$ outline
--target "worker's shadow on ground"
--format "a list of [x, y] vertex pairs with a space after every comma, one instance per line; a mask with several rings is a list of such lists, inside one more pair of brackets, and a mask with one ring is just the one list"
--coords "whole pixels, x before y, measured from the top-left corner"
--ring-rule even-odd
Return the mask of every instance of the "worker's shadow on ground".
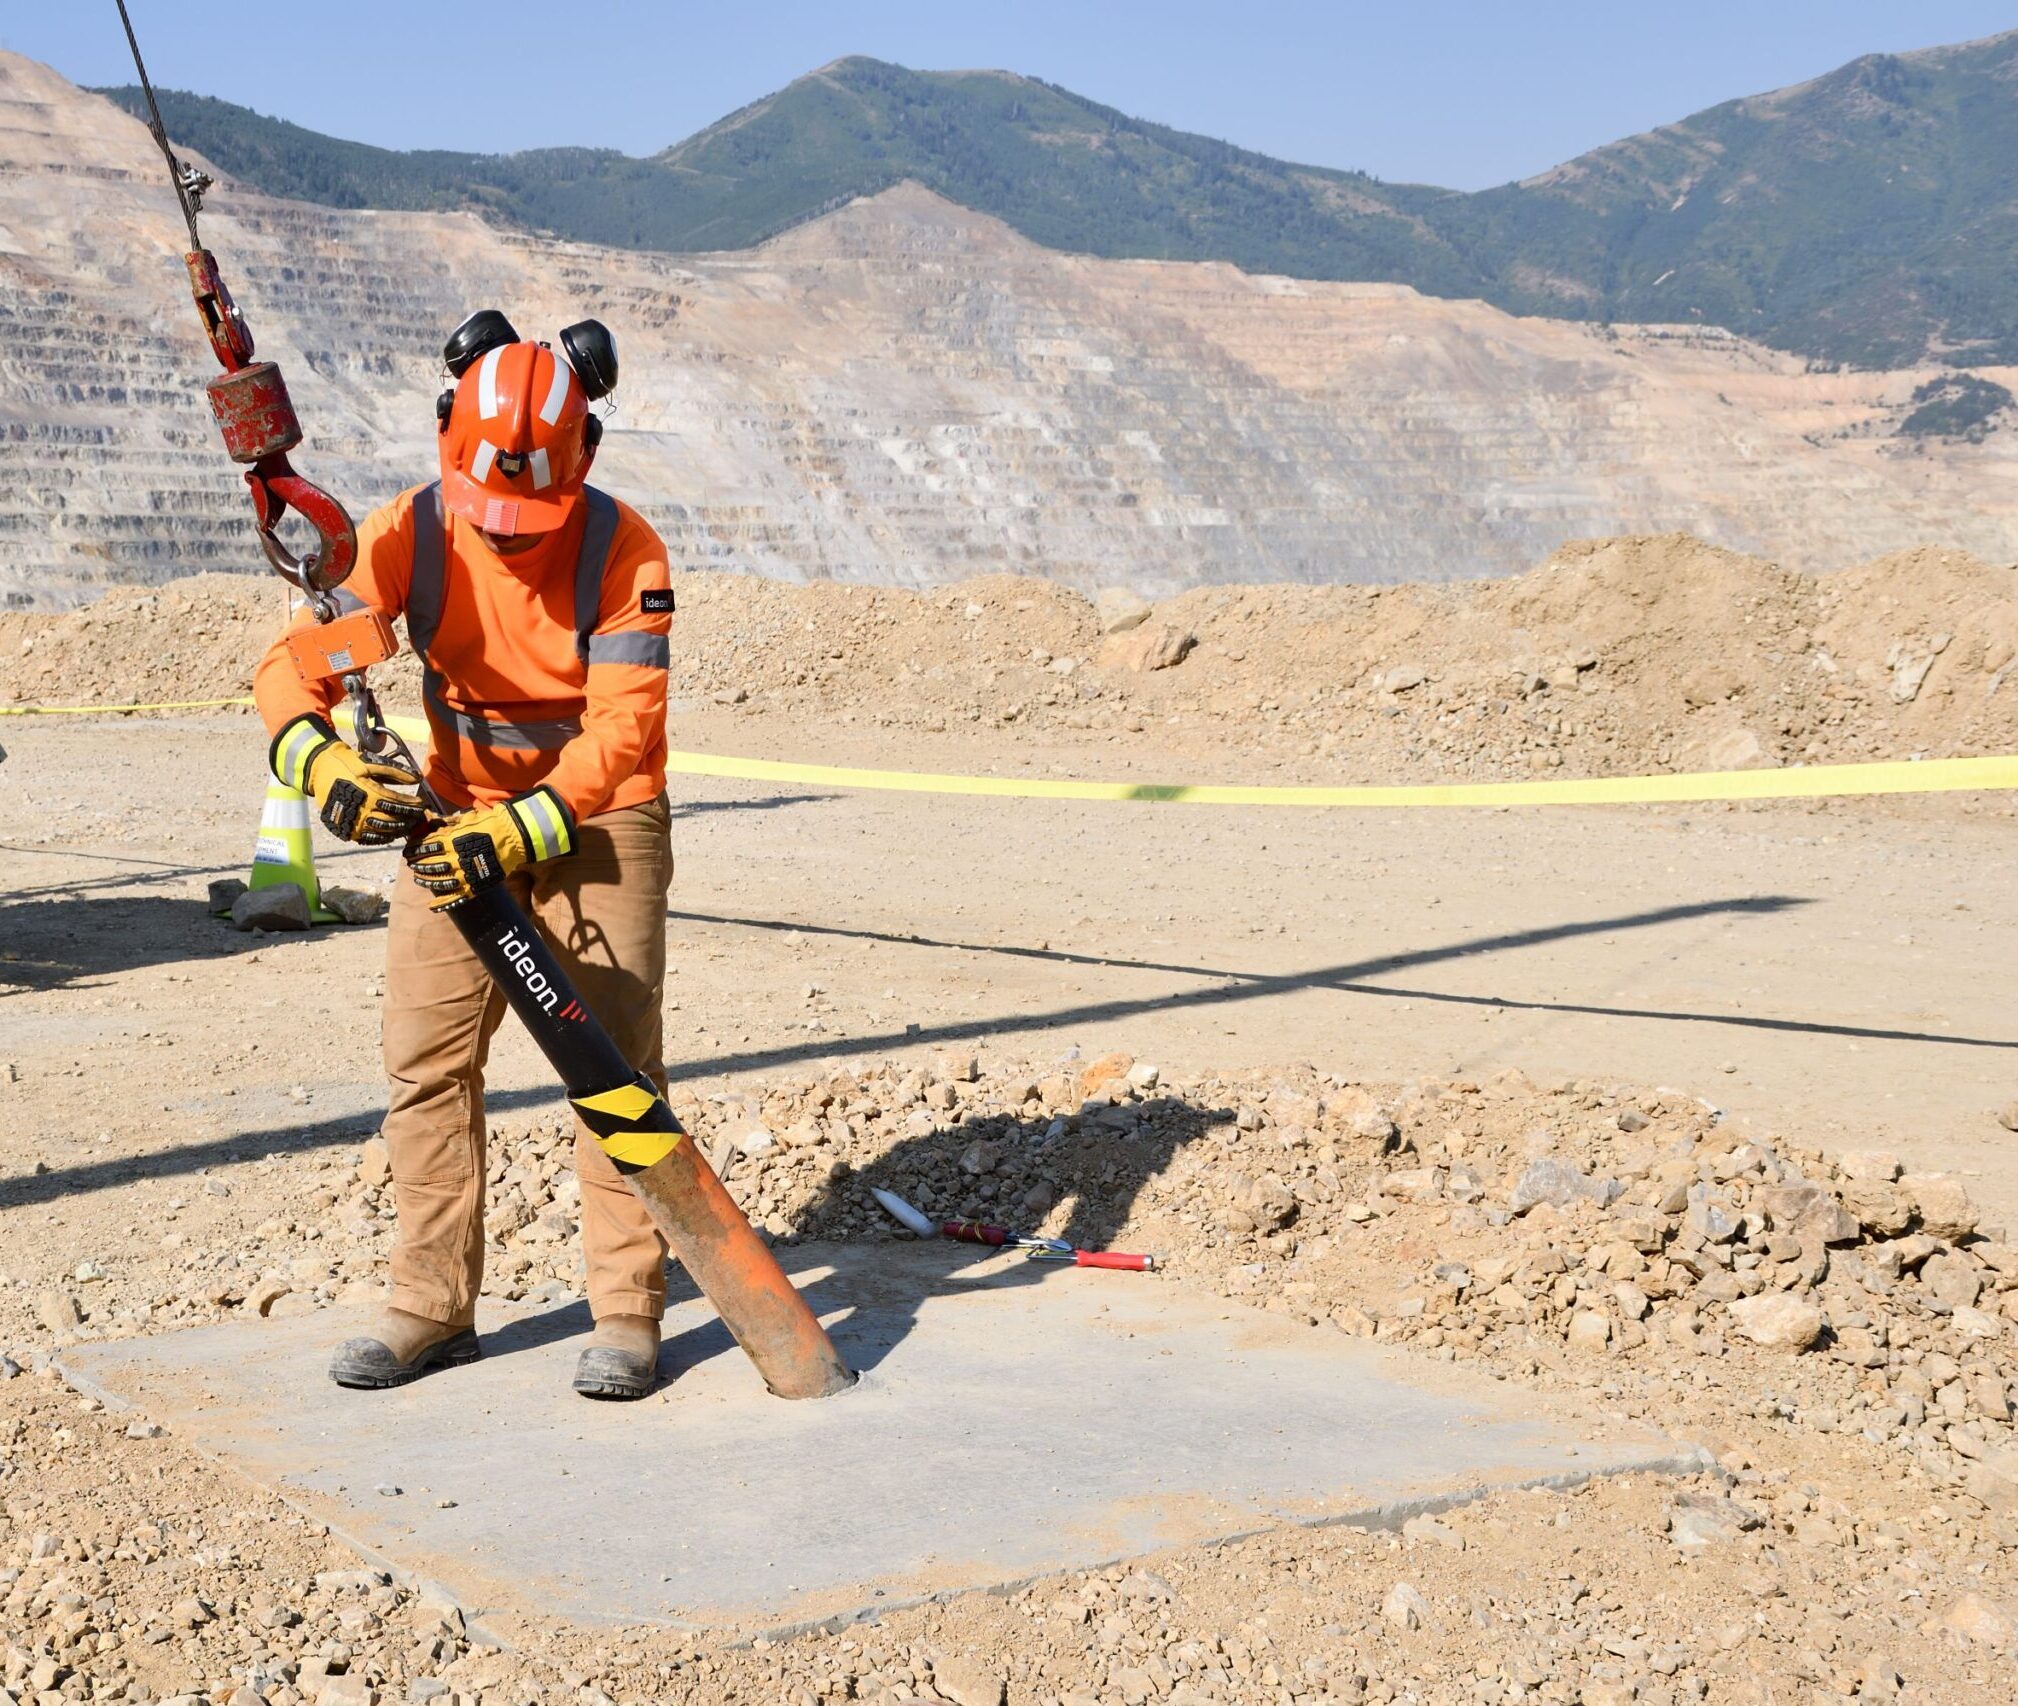
[[[908, 1238], [870, 1195], [872, 1186], [894, 1191], [935, 1219], [974, 1218], [1030, 1232], [1039, 1216], [1020, 1201], [1048, 1172], [1064, 1212], [1046, 1230], [1088, 1250], [1104, 1248], [1122, 1231], [1146, 1182], [1164, 1172], [1181, 1150], [1234, 1121], [1234, 1111], [1167, 1095], [1128, 1105], [1129, 1129], [1120, 1129], [1121, 1109], [1065, 1122], [1075, 1128], [1053, 1136], [1054, 1118], [953, 1117], [929, 1134], [899, 1140], [875, 1160], [830, 1182], [797, 1214], [774, 1248], [782, 1266], [857, 1372], [874, 1369], [915, 1329], [922, 1306], [931, 1299], [1049, 1283], [1138, 1284], [1137, 1275], [1037, 1261], [980, 1245]], [[506, 1355], [591, 1331], [587, 1304], [575, 1302], [512, 1322], [485, 1337], [486, 1355]], [[726, 1326], [710, 1313], [702, 1322], [671, 1333], [661, 1349], [660, 1384], [737, 1348]], [[667, 1265], [669, 1311], [700, 1299], [700, 1292], [675, 1260]], [[960, 1162], [978, 1142], [998, 1151], [994, 1171], [975, 1176]], [[727, 1183], [741, 1202], [750, 1198], [745, 1176], [731, 1166]], [[844, 1215], [858, 1222], [852, 1231], [836, 1229]]]
[[211, 915], [206, 900], [167, 896], [28, 899], [0, 905], [0, 997], [68, 988], [132, 970], [221, 957], [257, 943]]
[[[1234, 1111], [1170, 1095], [1068, 1120], [947, 1115], [947, 1123], [925, 1135], [901, 1139], [873, 1161], [830, 1182], [797, 1214], [775, 1248], [781, 1264], [857, 1372], [873, 1369], [916, 1328], [921, 1307], [932, 1298], [1043, 1284], [1133, 1284], [1139, 1279], [1125, 1272], [1087, 1270], [954, 1241], [930, 1241], [925, 1249], [903, 1233], [869, 1193], [877, 1186], [907, 1199], [934, 1220], [977, 1219], [1030, 1233], [1042, 1215], [1022, 1200], [1040, 1182], [1054, 1189], [1063, 1215], [1052, 1215], [1044, 1231], [1085, 1249], [1106, 1249], [1123, 1231], [1147, 1182], [1166, 1171], [1184, 1148], [1233, 1123]], [[662, 1353], [661, 1378], [673, 1382], [687, 1369], [735, 1347], [719, 1320], [711, 1320], [669, 1338]], [[700, 1295], [675, 1263], [669, 1270], [669, 1301]], [[993, 1171], [975, 1175], [962, 1166], [963, 1157], [985, 1162], [993, 1151]], [[838, 1247], [860, 1256], [843, 1270], [831, 1265]], [[738, 1170], [729, 1169], [730, 1189], [743, 1197]], [[843, 1216], [854, 1216], [858, 1229], [836, 1233]]]

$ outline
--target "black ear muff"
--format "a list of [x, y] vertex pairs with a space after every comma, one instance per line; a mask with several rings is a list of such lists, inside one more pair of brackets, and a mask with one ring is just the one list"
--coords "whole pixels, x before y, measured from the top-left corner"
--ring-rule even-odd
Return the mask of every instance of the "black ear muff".
[[569, 326], [560, 333], [561, 346], [589, 401], [599, 401], [615, 391], [618, 380], [618, 358], [613, 336], [601, 322], [591, 319]]
[[501, 311], [486, 308], [471, 314], [452, 332], [443, 347], [443, 361], [452, 377], [459, 379], [468, 368], [492, 349], [520, 341], [514, 328]]

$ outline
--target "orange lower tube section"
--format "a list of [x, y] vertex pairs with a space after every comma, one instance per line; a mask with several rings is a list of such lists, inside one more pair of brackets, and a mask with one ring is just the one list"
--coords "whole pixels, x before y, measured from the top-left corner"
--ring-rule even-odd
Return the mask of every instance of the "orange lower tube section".
[[857, 1378], [840, 1357], [809, 1305], [794, 1288], [768, 1246], [760, 1239], [689, 1135], [657, 1162], [626, 1177], [684, 1267], [754, 1363], [772, 1394], [789, 1399], [822, 1398], [846, 1390]]

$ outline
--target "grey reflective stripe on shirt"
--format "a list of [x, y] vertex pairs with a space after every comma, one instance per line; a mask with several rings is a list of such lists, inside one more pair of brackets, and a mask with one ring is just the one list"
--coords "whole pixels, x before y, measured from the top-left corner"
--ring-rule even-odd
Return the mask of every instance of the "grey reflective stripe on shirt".
[[514, 721], [481, 717], [451, 707], [442, 696], [438, 678], [430, 670], [423, 677], [423, 697], [431, 714], [454, 729], [463, 739], [476, 746], [516, 750], [558, 750], [581, 733], [582, 723], [578, 717], [543, 721]]
[[366, 606], [365, 601], [354, 593], [343, 587], [337, 587], [330, 595], [339, 615], [348, 615], [364, 610]]
[[592, 634], [588, 640], [587, 661], [592, 665], [602, 663], [630, 664], [669, 670], [670, 653], [668, 636], [640, 631]]

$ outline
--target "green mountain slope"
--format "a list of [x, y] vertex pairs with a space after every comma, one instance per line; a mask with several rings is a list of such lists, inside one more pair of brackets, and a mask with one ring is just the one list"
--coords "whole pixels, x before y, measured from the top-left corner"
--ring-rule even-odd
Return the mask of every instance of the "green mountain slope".
[[[742, 248], [848, 200], [909, 178], [1055, 248], [1107, 256], [1212, 259], [1299, 277], [1405, 282], [1429, 294], [1479, 296], [1516, 311], [1577, 318], [1703, 321], [1820, 358], [1886, 365], [1939, 354], [1959, 363], [2018, 360], [2018, 32], [1965, 46], [1860, 60], [1808, 85], [1730, 103], [1581, 157], [1539, 178], [1471, 195], [1289, 163], [1136, 119], [1044, 83], [1001, 72], [921, 73], [861, 57], [835, 62], [649, 159], [578, 148], [501, 155], [389, 151], [337, 140], [209, 98], [164, 91], [164, 116], [177, 139], [263, 189], [332, 205], [413, 208], [479, 207], [496, 218], [586, 241], [675, 251]], [[134, 110], [138, 92], [103, 91]]]
[[1810, 354], [1881, 365], [1941, 352], [1962, 360], [2018, 360], [2018, 31], [1984, 42], [1902, 56], [1869, 56], [1805, 85], [1712, 108], [1681, 123], [1595, 151], [1536, 179], [1464, 198], [1440, 209], [1439, 231], [1494, 273], [1502, 304], [1537, 312], [1584, 312], [1592, 303], [1617, 320], [1704, 320]]

